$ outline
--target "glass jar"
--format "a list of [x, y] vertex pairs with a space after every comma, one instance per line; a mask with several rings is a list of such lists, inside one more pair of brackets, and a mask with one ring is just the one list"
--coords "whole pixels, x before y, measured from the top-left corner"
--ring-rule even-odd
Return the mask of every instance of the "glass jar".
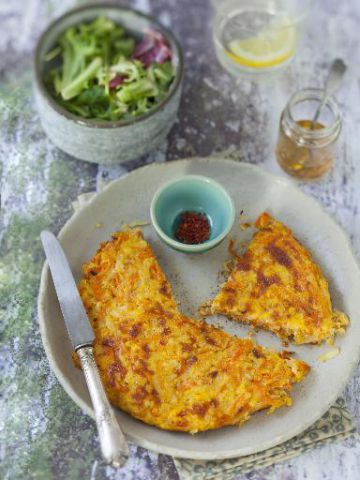
[[311, 124], [321, 100], [324, 90], [312, 88], [307, 88], [293, 94], [281, 115], [278, 140], [276, 150], [276, 155], [279, 165], [290, 175], [304, 179], [313, 179], [322, 176], [332, 167], [335, 158], [336, 148], [336, 143], [340, 133], [342, 124], [340, 114], [336, 103], [330, 98], [323, 106], [318, 120], [315, 125]]

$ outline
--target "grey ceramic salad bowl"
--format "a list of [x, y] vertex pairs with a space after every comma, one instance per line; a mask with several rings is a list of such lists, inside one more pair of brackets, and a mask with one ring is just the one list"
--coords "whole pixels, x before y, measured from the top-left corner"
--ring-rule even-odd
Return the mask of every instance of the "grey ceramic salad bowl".
[[[33, 66], [33, 75], [34, 95], [43, 128], [54, 144], [67, 153], [77, 158], [95, 163], [110, 164], [122, 163], [139, 157], [155, 149], [165, 138], [169, 132], [176, 118], [180, 99], [183, 73], [183, 58], [180, 46], [172, 33], [153, 18], [137, 11], [119, 5], [97, 4], [92, 4], [71, 10], [53, 22], [42, 35], [38, 42], [35, 52]], [[172, 52], [172, 64], [175, 72], [175, 76], [165, 97], [147, 113], [129, 120], [120, 120], [114, 121], [91, 119], [86, 119], [71, 113], [57, 103], [48, 90], [44, 81], [48, 67], [44, 57], [54, 46], [58, 38], [68, 27], [93, 20], [100, 16], [105, 16], [120, 24], [128, 31], [135, 36], [141, 36], [150, 29], [160, 32], [167, 40]]]

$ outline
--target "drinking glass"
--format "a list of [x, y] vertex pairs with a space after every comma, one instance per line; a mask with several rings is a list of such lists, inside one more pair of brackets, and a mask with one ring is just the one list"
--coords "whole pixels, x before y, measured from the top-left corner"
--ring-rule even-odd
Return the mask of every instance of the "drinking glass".
[[308, 15], [312, 5], [312, 0], [212, 0], [214, 11], [213, 38], [217, 56], [221, 64], [231, 73], [235, 75], [247, 75], [253, 78], [268, 77], [280, 72], [291, 62], [297, 51], [304, 21]]

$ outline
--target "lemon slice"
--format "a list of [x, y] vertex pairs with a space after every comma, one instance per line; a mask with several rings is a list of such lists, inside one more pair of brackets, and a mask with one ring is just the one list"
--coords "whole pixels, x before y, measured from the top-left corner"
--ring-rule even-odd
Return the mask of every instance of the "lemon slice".
[[294, 54], [296, 41], [296, 31], [293, 26], [279, 25], [271, 30], [265, 30], [256, 36], [244, 39], [231, 41], [228, 45], [227, 55], [234, 61], [242, 65], [255, 68], [264, 68], [279, 65], [288, 59]]

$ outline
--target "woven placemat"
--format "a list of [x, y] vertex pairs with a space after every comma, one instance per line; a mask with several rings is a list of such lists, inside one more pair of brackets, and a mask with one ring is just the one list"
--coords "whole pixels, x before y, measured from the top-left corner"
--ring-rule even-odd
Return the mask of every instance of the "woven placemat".
[[[346, 406], [344, 398], [340, 397], [324, 416], [302, 433], [277, 446], [258, 453], [237, 458], [218, 461], [198, 461], [172, 458], [181, 480], [232, 480], [238, 473], [245, 473], [267, 467], [275, 463], [293, 458], [310, 449], [344, 439], [356, 434], [356, 428], [352, 420], [351, 415]], [[96, 192], [89, 192], [79, 196], [73, 204], [74, 211], [78, 210], [96, 195]], [[106, 182], [100, 186], [100, 190], [105, 187]]]
[[232, 459], [217, 461], [197, 461], [182, 459], [173, 459], [181, 480], [232, 480], [238, 473], [245, 473], [262, 468], [266, 467], [278, 462], [288, 460], [318, 446], [335, 442], [349, 437], [356, 434], [356, 430], [349, 411], [346, 406], [344, 399], [340, 397], [324, 416], [301, 434], [277, 446], [255, 454]]

